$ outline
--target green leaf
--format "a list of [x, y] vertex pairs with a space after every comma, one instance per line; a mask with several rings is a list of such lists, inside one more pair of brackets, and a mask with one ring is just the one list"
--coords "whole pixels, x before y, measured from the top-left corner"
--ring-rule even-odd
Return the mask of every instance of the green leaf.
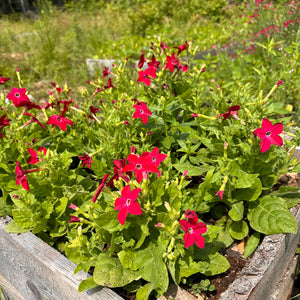
[[249, 188], [245, 188], [237, 189], [234, 198], [236, 200], [250, 201], [254, 201], [258, 199], [262, 192], [262, 184], [259, 178], [256, 178], [253, 184]]
[[297, 233], [297, 223], [292, 213], [288, 210], [287, 204], [285, 200], [281, 198], [272, 196], [265, 196], [259, 200], [259, 202], [255, 203], [250, 207], [248, 215], [248, 219], [252, 228], [257, 231], [265, 234], [286, 233]]
[[79, 285], [78, 290], [79, 292], [83, 292], [83, 291], [94, 288], [98, 286], [99, 285], [95, 282], [93, 277], [90, 277], [82, 281], [81, 282]]
[[122, 226], [119, 222], [117, 216], [118, 212], [116, 211], [111, 211], [105, 213], [99, 214], [99, 216], [96, 220], [95, 218], [95, 223], [100, 227], [110, 232], [115, 232], [123, 229], [126, 224], [122, 227]]
[[113, 288], [114, 287], [122, 287], [139, 278], [139, 273], [125, 268], [124, 268], [118, 258], [109, 256], [107, 253], [101, 253], [98, 257], [93, 275], [94, 282], [100, 285], [105, 286]]
[[138, 265], [136, 263], [137, 256], [137, 252], [133, 250], [129, 249], [125, 250], [123, 250], [118, 253], [118, 256], [121, 263], [124, 267], [130, 269], [134, 271], [138, 269]]
[[16, 224], [14, 220], [12, 220], [5, 228], [7, 232], [12, 233], [23, 233], [28, 232], [31, 230], [29, 229], [25, 229], [20, 227]]
[[139, 300], [148, 300], [149, 296], [151, 293], [153, 289], [153, 285], [150, 283], [148, 283], [146, 284], [140, 288], [138, 290], [136, 294], [136, 299]]
[[232, 204], [232, 208], [230, 209], [228, 213], [230, 217], [233, 221], [238, 221], [242, 220], [244, 213], [244, 204], [241, 200], [240, 202], [235, 202], [237, 203]]
[[206, 260], [209, 264], [207, 268], [204, 273], [200, 272], [206, 276], [213, 276], [227, 271], [230, 267], [230, 265], [228, 261], [224, 256], [217, 252], [217, 253], [208, 256], [207, 260]]
[[67, 197], [63, 197], [61, 198], [55, 203], [55, 207], [54, 208], [57, 215], [57, 219], [58, 218], [64, 214], [68, 203], [68, 199]]
[[168, 287], [169, 283], [168, 273], [166, 265], [163, 260], [162, 257], [166, 247], [162, 244], [156, 244], [152, 242], [146, 249], [141, 250], [137, 252], [136, 260], [136, 264], [143, 279], [153, 284], [153, 288], [162, 293], [166, 291]]
[[16, 224], [20, 227], [26, 229], [30, 229], [34, 227], [35, 225], [35, 223], [33, 219], [33, 214], [31, 210], [23, 208], [24, 209], [14, 209], [12, 210], [13, 218]]
[[177, 163], [179, 164], [175, 164], [172, 166], [182, 173], [185, 171], [188, 171], [188, 175], [191, 176], [197, 176], [201, 175], [206, 172], [213, 168], [212, 167], [208, 165], [202, 165], [199, 167], [193, 165], [188, 163]]
[[165, 138], [164, 138], [162, 142], [162, 145], [168, 150], [170, 149], [172, 144], [175, 143], [175, 139], [173, 137], [169, 136]]
[[249, 188], [253, 186], [251, 185], [254, 185], [257, 178], [258, 174], [248, 174], [242, 171], [238, 171], [240, 172], [236, 172], [237, 179], [235, 182], [235, 188]]
[[190, 255], [186, 255], [183, 257], [178, 259], [179, 277], [178, 279], [176, 278], [179, 282], [182, 278], [188, 277], [199, 272], [204, 274], [207, 270], [209, 268], [209, 264], [207, 261], [203, 261], [195, 262]]
[[243, 256], [246, 258], [252, 254], [256, 249], [260, 242], [260, 240], [261, 234], [259, 232], [255, 232], [255, 233], [251, 235], [247, 242], [244, 252]]
[[230, 235], [235, 239], [237, 240], [241, 240], [245, 237], [246, 237], [249, 231], [249, 230], [248, 226], [246, 222], [242, 220], [240, 220], [240, 221], [232, 223], [229, 228]]

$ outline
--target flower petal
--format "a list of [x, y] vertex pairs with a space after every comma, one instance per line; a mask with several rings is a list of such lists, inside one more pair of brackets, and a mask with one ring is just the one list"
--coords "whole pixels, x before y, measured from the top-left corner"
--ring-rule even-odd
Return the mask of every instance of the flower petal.
[[261, 153], [263, 153], [267, 151], [271, 146], [271, 142], [269, 137], [266, 137], [262, 139], [260, 143]]
[[279, 135], [271, 134], [271, 136], [269, 137], [272, 144], [279, 146], [282, 146], [283, 145], [283, 141], [281, 137]]
[[283, 124], [279, 123], [277, 123], [273, 125], [272, 128], [272, 133], [277, 134], [278, 134], [282, 133], [283, 129]]

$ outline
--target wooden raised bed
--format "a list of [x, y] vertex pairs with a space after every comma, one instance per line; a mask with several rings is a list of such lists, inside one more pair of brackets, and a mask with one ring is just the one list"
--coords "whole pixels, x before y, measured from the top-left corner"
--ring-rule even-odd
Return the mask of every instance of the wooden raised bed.
[[0, 276], [1, 300], [71, 300], [122, 300], [124, 299], [110, 289], [103, 287], [93, 289], [80, 293], [78, 291], [78, 287], [81, 281], [89, 277], [89, 275], [81, 271], [76, 274], [74, 272], [76, 265], [74, 264], [63, 255], [33, 234], [29, 233], [15, 234], [9, 233], [5, 230], [5, 226], [12, 220], [8, 216], [0, 218]]

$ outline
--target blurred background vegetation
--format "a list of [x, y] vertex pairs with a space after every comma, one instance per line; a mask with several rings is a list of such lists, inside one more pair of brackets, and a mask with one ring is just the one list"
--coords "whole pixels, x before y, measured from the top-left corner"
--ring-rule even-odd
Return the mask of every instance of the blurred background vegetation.
[[[62, 85], [66, 82], [74, 89], [80, 88], [88, 80], [96, 79], [90, 77], [86, 64], [86, 58], [105, 59], [139, 59], [143, 49], [149, 49], [152, 42], [162, 41], [171, 48], [180, 45], [187, 41], [200, 52], [218, 49], [216, 57], [202, 57], [203, 62], [211, 68], [203, 78], [209, 82], [223, 83], [224, 92], [231, 87], [237, 77], [246, 83], [252, 82], [254, 89], [268, 90], [279, 80], [286, 82], [278, 100], [292, 105], [294, 112], [298, 110], [300, 78], [297, 60], [299, 61], [299, 23], [300, 1], [273, 1], [253, 0], [249, 1], [203, 0], [75, 0], [3, 0], [0, 9], [0, 75], [11, 77], [10, 85], [17, 85], [15, 69], [20, 68], [24, 85], [34, 97], [41, 98], [46, 97], [52, 80]], [[286, 28], [284, 24], [289, 20], [294, 20]], [[264, 28], [273, 28], [262, 33]], [[295, 112], [295, 121], [299, 118]]]

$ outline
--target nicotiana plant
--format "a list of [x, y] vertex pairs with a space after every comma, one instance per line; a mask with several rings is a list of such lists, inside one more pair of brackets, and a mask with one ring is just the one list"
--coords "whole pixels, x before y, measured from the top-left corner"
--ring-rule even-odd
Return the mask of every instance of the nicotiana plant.
[[[298, 162], [291, 156], [299, 142], [299, 130], [290, 126], [290, 113], [282, 107], [278, 115], [278, 103], [274, 105], [272, 98], [285, 82], [278, 80], [270, 91], [257, 91], [254, 84], [242, 84], [238, 81], [227, 90], [223, 89], [210, 78], [203, 84], [210, 67], [202, 63], [191, 62], [196, 51], [188, 41], [173, 49], [162, 41], [152, 43], [148, 53], [142, 52], [138, 65], [133, 65], [127, 60], [112, 69], [105, 67], [101, 78], [87, 83], [78, 96], [66, 85], [62, 87], [52, 81], [48, 102], [37, 103], [23, 86], [19, 70], [17, 70], [18, 87], [13, 86], [8, 94], [1, 93], [0, 138], [1, 147], [0, 156], [0, 215], [12, 215], [13, 221], [6, 227], [9, 232], [23, 232], [30, 231], [65, 253], [67, 257], [78, 265], [76, 270], [93, 271], [93, 276], [80, 284], [79, 291], [99, 285], [111, 287], [122, 287], [131, 292], [136, 292], [137, 299], [146, 299], [153, 293], [160, 295], [167, 291], [170, 282], [180, 284], [193, 274], [200, 273], [209, 276], [225, 272], [229, 267], [229, 261], [219, 252], [236, 241], [246, 240], [245, 256], [250, 255], [256, 248], [263, 234], [297, 232], [297, 224], [289, 209], [297, 204], [299, 199], [294, 188], [282, 187], [275, 192], [272, 188], [282, 173], [299, 170]], [[0, 76], [0, 84], [10, 85], [9, 78]]]

